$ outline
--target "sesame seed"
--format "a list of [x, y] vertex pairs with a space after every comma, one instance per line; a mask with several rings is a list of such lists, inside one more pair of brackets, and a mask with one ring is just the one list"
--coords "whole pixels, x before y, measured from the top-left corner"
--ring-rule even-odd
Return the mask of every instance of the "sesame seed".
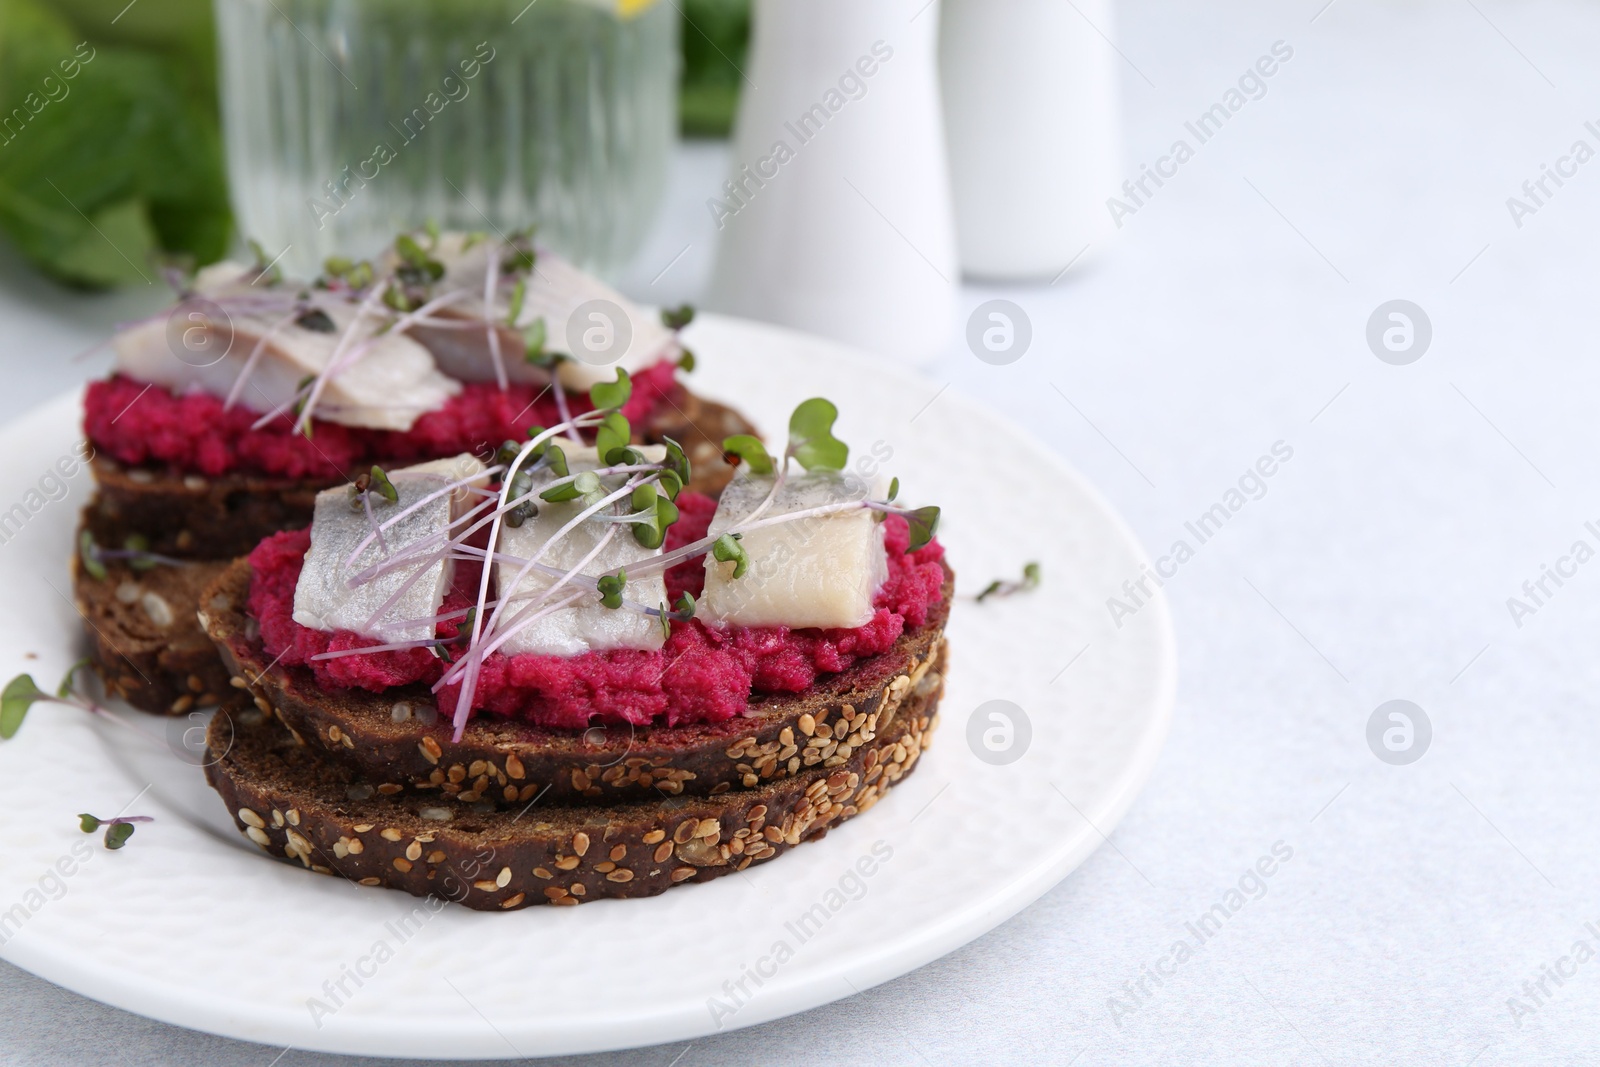
[[514, 908], [520, 905], [524, 902], [526, 894], [520, 892], [502, 901], [499, 906], [503, 909], [509, 909]]
[[246, 808], [241, 808], [238, 812], [238, 816], [240, 820], [249, 826], [260, 829], [265, 827], [265, 822], [252, 809]]
[[508, 866], [502, 869], [497, 876], [495, 880], [496, 885], [500, 888], [504, 888], [510, 883], [512, 876], [512, 869]]

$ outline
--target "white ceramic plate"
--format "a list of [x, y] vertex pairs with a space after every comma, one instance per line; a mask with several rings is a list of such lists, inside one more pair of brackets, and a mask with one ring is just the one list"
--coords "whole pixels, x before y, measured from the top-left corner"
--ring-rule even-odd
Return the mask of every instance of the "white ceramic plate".
[[[953, 659], [936, 742], [914, 775], [869, 813], [766, 866], [650, 899], [489, 915], [447, 906], [408, 932], [396, 923], [422, 902], [270, 861], [238, 835], [199, 769], [175, 755], [191, 722], [126, 716], [146, 737], [60, 706], [36, 705], [17, 738], [0, 746], [0, 956], [75, 992], [167, 1022], [282, 1047], [394, 1056], [476, 1058], [576, 1053], [683, 1040], [812, 1008], [901, 975], [974, 939], [1033, 901], [1087, 858], [1126, 811], [1154, 765], [1171, 715], [1175, 661], [1169, 618], [1160, 600], [1114, 628], [1104, 601], [1145, 559], [1133, 536], [1100, 496], [1047, 448], [948, 391], [924, 410], [936, 388], [858, 353], [796, 333], [704, 316], [688, 339], [702, 359], [695, 388], [734, 401], [767, 431], [781, 433], [799, 399], [827, 394], [843, 411], [837, 435], [902, 479], [902, 499], [943, 505], [942, 537], [966, 594], [1034, 559], [1042, 562], [1045, 586], [1034, 595], [955, 607], [948, 630]], [[86, 472], [68, 478], [66, 498], [49, 472], [79, 441], [77, 396], [67, 396], [0, 433], [0, 516], [19, 503], [29, 518], [0, 548], [0, 681], [26, 670], [51, 689], [83, 647], [66, 571], [77, 511], [91, 490]], [[1000, 766], [980, 760], [967, 735], [976, 708], [995, 699], [1023, 708], [1032, 734], [1020, 759]], [[76, 813], [154, 815], [124, 850], [111, 854], [77, 830]], [[872, 856], [870, 879], [854, 869]]]

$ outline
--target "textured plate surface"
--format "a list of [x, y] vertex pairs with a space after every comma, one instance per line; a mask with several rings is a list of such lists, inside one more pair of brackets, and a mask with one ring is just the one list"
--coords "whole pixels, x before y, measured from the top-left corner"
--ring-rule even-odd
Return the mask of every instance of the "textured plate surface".
[[[958, 603], [949, 626], [952, 661], [940, 730], [916, 774], [869, 813], [770, 865], [654, 898], [492, 915], [442, 907], [270, 862], [238, 835], [182, 743], [195, 722], [132, 716], [108, 724], [67, 708], [38, 704], [15, 739], [0, 746], [0, 957], [82, 994], [161, 1020], [262, 1043], [325, 1051], [442, 1058], [526, 1056], [590, 1051], [685, 1039], [805, 1010], [898, 976], [961, 946], [1029, 904], [1088, 857], [1125, 812], [1149, 774], [1168, 728], [1176, 659], [1164, 600], [1112, 625], [1104, 597], [1139, 572], [1145, 556], [1111, 508], [1060, 459], [997, 416], [923, 382], [845, 348], [785, 331], [705, 315], [687, 338], [701, 358], [695, 388], [734, 402], [770, 434], [782, 432], [797, 401], [826, 394], [842, 408], [837, 435], [852, 445], [852, 463], [876, 460], [902, 480], [902, 500], [943, 505], [942, 538], [967, 594], [1038, 559], [1046, 579], [1039, 593], [984, 604]], [[0, 581], [10, 608], [0, 619], [0, 680], [26, 670], [51, 689], [83, 647], [66, 573], [76, 512], [91, 491], [87, 472], [60, 479], [54, 467], [80, 440], [75, 394], [2, 431]], [[1015, 761], [1000, 765], [978, 758], [989, 719], [968, 731], [975, 710], [993, 700], [1023, 709], [1011, 739]], [[106, 852], [76, 828], [75, 813], [155, 815], [122, 852]]]

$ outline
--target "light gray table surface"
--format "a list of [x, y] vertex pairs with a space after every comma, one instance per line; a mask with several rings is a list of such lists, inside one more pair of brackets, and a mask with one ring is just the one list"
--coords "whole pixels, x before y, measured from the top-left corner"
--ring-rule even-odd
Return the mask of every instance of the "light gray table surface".
[[[1517, 222], [1506, 201], [1583, 141], [1598, 150], [1600, 8], [1565, 0], [1349, 0], [1201, 5], [1135, 0], [1119, 9], [1128, 174], [1155, 160], [1277, 40], [1294, 57], [1080, 269], [1051, 286], [963, 289], [963, 315], [995, 294], [1019, 302], [1034, 323], [1032, 350], [1006, 368], [978, 362], [957, 335], [928, 375], [930, 399], [945, 385], [1000, 408], [1057, 448], [1101, 487], [1158, 556], [1280, 441], [1294, 454], [1168, 582], [1181, 662], [1175, 725], [1150, 785], [1106, 846], [1040, 901], [980, 940], [900, 980], [800, 1016], [695, 1042], [592, 1058], [627, 1065], [1043, 1062], [1065, 1064], [1560, 1064], [1600, 1061], [1600, 961], [1576, 958], [1600, 948], [1600, 853], [1597, 849], [1600, 562], [1578, 566], [1535, 605], [1521, 590], [1583, 542], [1600, 549], [1595, 409], [1600, 161], [1587, 162]], [[0, 1064], [310, 1065], [345, 1061], [199, 1035], [106, 1008], [0, 964]], [[106, 367], [106, 357], [69, 358], [158, 297], [146, 291], [91, 298], [60, 292], [0, 251], [0, 338], [7, 372], [0, 417], [14, 417]], [[653, 302], [693, 297], [704, 283], [714, 235], [703, 202], [721, 179], [722, 151], [698, 146], [677, 155], [668, 212], [627, 287]], [[1366, 342], [1368, 316], [1392, 298], [1415, 301], [1432, 321], [1432, 345], [1411, 365], [1382, 363]], [[1380, 762], [1367, 742], [1368, 717], [1393, 698], [1416, 702], [1432, 724], [1431, 746], [1410, 766]], [[1276, 844], [1292, 854], [1191, 957], [1174, 965], [1170, 949]], [[1514, 618], [1508, 597], [1537, 609]]]

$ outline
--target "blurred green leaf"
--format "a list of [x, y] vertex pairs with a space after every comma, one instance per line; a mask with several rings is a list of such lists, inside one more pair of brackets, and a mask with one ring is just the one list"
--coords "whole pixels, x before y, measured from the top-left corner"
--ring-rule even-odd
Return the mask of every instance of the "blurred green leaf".
[[[213, 94], [213, 80], [196, 57], [206, 51], [188, 24], [163, 38], [157, 21], [101, 27], [118, 32], [108, 37], [92, 32], [97, 21], [84, 14], [87, 30], [34, 0], [0, 0], [0, 227], [22, 253], [47, 273], [70, 284], [92, 287], [154, 282], [153, 252], [186, 253], [202, 264], [218, 260], [226, 251], [231, 222]], [[65, 10], [76, 13], [89, 5], [73, 2]]]

